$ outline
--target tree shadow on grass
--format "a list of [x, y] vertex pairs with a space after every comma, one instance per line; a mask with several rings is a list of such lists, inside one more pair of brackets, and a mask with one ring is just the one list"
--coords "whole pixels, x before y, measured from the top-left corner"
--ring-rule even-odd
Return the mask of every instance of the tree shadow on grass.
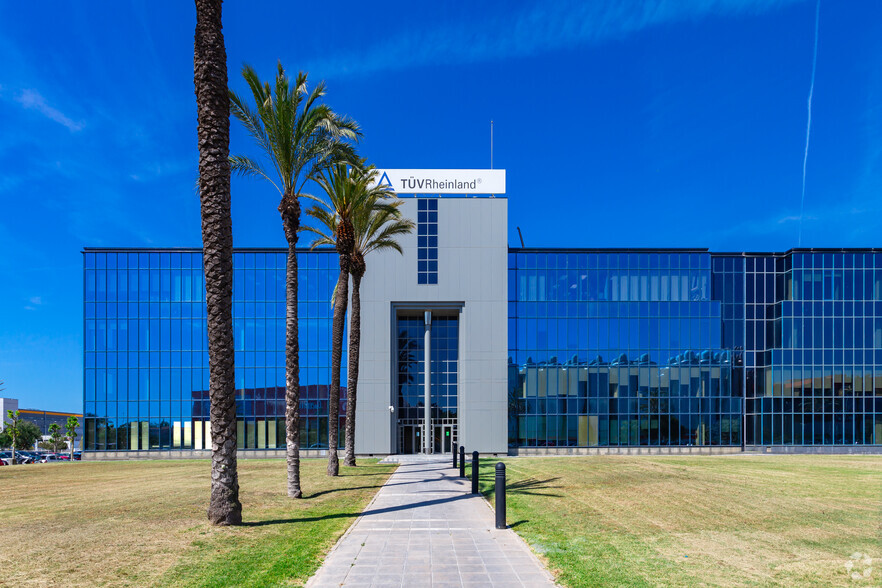
[[546, 488], [559, 488], [562, 486], [553, 486], [549, 483], [559, 481], [560, 477], [552, 478], [547, 478], [543, 480], [532, 478], [526, 478], [505, 485], [506, 491], [510, 491], [516, 494], [535, 494], [534, 490], [542, 490]]
[[[390, 472], [386, 468], [378, 469], [375, 471], [365, 471], [366, 468], [369, 468], [373, 466], [358, 466], [354, 467], [350, 466], [341, 466], [339, 472], [341, 477], [353, 477], [378, 476]], [[351, 470], [359, 470], [363, 473], [355, 473]]]
[[473, 495], [467, 494], [458, 494], [454, 496], [405, 504], [382, 508], [375, 508], [369, 509], [363, 512], [347, 513], [335, 513], [326, 515], [310, 517], [301, 517], [285, 519], [276, 519], [263, 521], [243, 522], [242, 526], [249, 527], [259, 527], [272, 525], [285, 524], [304, 522], [312, 522], [343, 518], [354, 518], [360, 516], [365, 517], [429, 506], [454, 502], [458, 500], [467, 499]]
[[564, 497], [560, 494], [545, 492], [541, 492], [538, 490], [553, 489], [559, 488], [562, 486], [549, 484], [560, 479], [559, 477], [548, 478], [543, 480], [538, 479], [534, 477], [530, 477], [510, 483], [506, 484], [506, 493], [529, 495], [553, 497]]
[[[443, 472], [442, 468], [431, 468], [427, 469], [414, 470], [408, 469], [407, 470], [401, 469], [397, 470], [396, 473], [405, 474], [410, 474], [430, 472]], [[403, 464], [399, 467], [407, 467], [407, 464]]]
[[380, 484], [381, 485], [358, 486], [334, 488], [317, 492], [303, 496], [304, 501], [305, 500], [313, 499], [328, 494], [345, 491], [351, 491], [375, 489], [381, 488], [384, 485]]
[[[388, 481], [384, 484], [368, 486], [334, 488], [317, 492], [304, 497], [304, 499], [312, 499], [327, 494], [349, 490], [360, 490], [387, 487], [401, 486], [413, 484], [434, 482], [446, 479], [450, 480], [459, 486], [467, 484], [468, 480], [461, 478], [457, 475], [449, 475], [444, 469], [425, 469], [423, 470], [408, 470], [407, 474], [413, 474], [427, 472], [440, 473], [440, 478], [426, 478], [392, 482]], [[373, 476], [379, 475], [377, 473], [371, 474], [364, 473], [358, 474], [350, 474], [341, 469], [341, 478], [372, 475]]]

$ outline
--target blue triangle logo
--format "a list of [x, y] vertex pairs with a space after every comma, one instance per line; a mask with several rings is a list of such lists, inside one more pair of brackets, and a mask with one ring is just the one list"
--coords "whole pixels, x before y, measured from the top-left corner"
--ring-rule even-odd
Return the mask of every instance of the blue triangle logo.
[[378, 183], [378, 187], [384, 185], [384, 181], [386, 186], [392, 187], [392, 184], [386, 172], [384, 172], [380, 179]]

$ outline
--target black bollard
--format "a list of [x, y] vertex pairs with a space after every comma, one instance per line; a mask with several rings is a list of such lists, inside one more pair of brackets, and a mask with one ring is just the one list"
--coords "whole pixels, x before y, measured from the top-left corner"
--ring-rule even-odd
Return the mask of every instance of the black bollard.
[[453, 446], [452, 456], [453, 464], [453, 469], [457, 468], [457, 445], [454, 441]]
[[459, 475], [461, 478], [465, 478], [465, 451], [464, 446], [459, 446], [459, 469], [460, 467]]
[[496, 526], [497, 529], [506, 529], [506, 495], [505, 491], [506, 485], [505, 463], [498, 462], [495, 467], [495, 494]]
[[471, 494], [479, 494], [478, 485], [478, 477], [479, 455], [479, 451], [472, 451], [472, 467], [471, 490]]

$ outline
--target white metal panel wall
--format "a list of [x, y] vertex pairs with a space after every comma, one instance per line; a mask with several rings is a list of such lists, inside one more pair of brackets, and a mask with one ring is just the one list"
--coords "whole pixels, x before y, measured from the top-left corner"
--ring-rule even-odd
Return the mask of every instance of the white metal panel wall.
[[15, 411], [19, 410], [19, 404], [18, 399], [8, 398], [0, 398], [0, 431], [4, 430], [8, 422], [10, 422], [7, 411], [10, 410]]
[[[461, 303], [458, 401], [460, 442], [470, 451], [503, 453], [507, 451], [507, 204], [506, 198], [440, 198], [438, 206], [438, 240], [439, 272], [437, 285], [417, 285], [417, 233], [401, 238], [404, 255], [393, 252], [374, 253], [368, 257], [366, 274], [361, 287], [362, 315], [362, 333], [357, 412], [356, 450], [362, 454], [384, 454], [394, 452], [396, 441], [393, 437], [397, 415], [389, 413], [389, 405], [398, 407], [393, 392], [393, 303], [425, 302], [428, 309], [435, 303]], [[405, 217], [417, 220], [417, 198], [407, 198], [402, 210]]]

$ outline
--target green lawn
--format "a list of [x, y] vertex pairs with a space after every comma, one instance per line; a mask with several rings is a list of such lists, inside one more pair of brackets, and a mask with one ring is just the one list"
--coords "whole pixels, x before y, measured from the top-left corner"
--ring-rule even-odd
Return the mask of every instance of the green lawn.
[[[760, 456], [738, 455], [679, 457], [619, 456], [507, 459], [507, 521], [543, 557], [564, 586], [753, 585], [803, 586], [810, 585], [882, 585], [882, 456]], [[845, 566], [853, 553], [870, 554], [876, 568], [869, 579], [853, 580]], [[481, 460], [481, 488], [492, 500], [494, 460]], [[862, 561], [851, 572], [867, 568]]]
[[341, 468], [340, 478], [326, 477], [326, 460], [305, 460], [301, 463], [305, 500], [287, 499], [284, 460], [243, 460], [239, 462], [241, 497], [245, 526], [233, 528], [213, 528], [207, 523], [206, 512], [209, 492], [210, 462], [169, 460], [136, 462], [87, 462], [1, 467], [0, 475], [0, 585], [38, 585], [91, 586], [147, 585], [252, 586], [302, 584], [319, 566], [325, 554], [358, 515], [395, 468], [376, 464], [376, 460], [361, 460], [359, 468]]

